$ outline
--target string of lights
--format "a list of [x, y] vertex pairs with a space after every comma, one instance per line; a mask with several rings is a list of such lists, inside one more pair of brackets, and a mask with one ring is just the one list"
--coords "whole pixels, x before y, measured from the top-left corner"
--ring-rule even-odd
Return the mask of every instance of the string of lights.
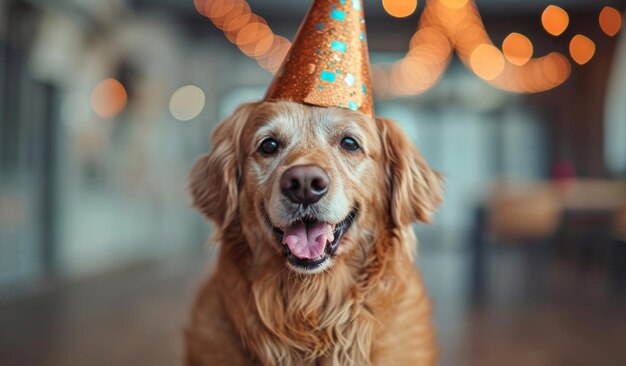
[[[510, 33], [499, 48], [489, 36], [474, 0], [426, 0], [423, 11], [419, 18], [416, 30], [412, 36], [406, 54], [398, 60], [392, 63], [372, 65], [373, 87], [378, 97], [384, 98], [415, 95], [425, 92], [434, 86], [446, 70], [455, 52], [463, 64], [477, 76], [496, 88], [517, 93], [538, 93], [553, 89], [564, 83], [570, 76], [572, 66], [570, 58], [578, 65], [584, 65], [594, 57], [596, 50], [594, 41], [583, 34], [574, 34], [569, 43], [569, 58], [558, 52], [551, 52], [541, 57], [533, 57], [534, 49], [532, 42], [527, 36], [519, 33]], [[197, 11], [211, 20], [242, 53], [256, 60], [261, 67], [276, 74], [292, 43], [284, 37], [275, 34], [265, 20], [253, 12], [246, 0], [193, 0]], [[127, 101], [126, 89], [118, 80], [106, 79], [97, 84], [92, 93], [92, 107], [101, 118], [113, 118], [125, 108]], [[173, 94], [170, 101], [170, 110], [174, 118], [185, 121], [195, 118], [204, 108], [205, 98], [203, 91], [195, 86], [184, 86]], [[564, 9], [554, 5], [548, 5], [540, 16], [543, 28], [550, 36], [561, 37], [569, 26], [569, 15]], [[599, 27], [606, 36], [612, 37], [618, 34], [622, 25], [622, 16], [620, 11], [606, 5], [600, 12], [598, 18]], [[382, 0], [383, 8], [392, 16], [399, 18], [408, 17], [417, 10], [417, 0]]]
[[[527, 37], [518, 33], [511, 33], [502, 44], [502, 50], [493, 43], [486, 30], [474, 0], [427, 0], [416, 31], [412, 37], [407, 54], [393, 64], [373, 65], [374, 90], [379, 96], [384, 97], [420, 94], [434, 86], [449, 64], [453, 51], [457, 54], [463, 63], [477, 76], [497, 88], [516, 93], [536, 93], [553, 89], [567, 80], [571, 72], [570, 60], [558, 51], [539, 57], [533, 57], [533, 44]], [[255, 59], [261, 67], [273, 73], [277, 71], [290, 46], [289, 40], [274, 33], [263, 18], [253, 12], [246, 0], [193, 0], [198, 12], [207, 17], [246, 55]], [[560, 36], [569, 25], [569, 16], [564, 9], [550, 4], [542, 14], [542, 24], [546, 32], [554, 36]], [[579, 65], [587, 63], [594, 55], [595, 45], [591, 39], [583, 35], [575, 35], [570, 42], [570, 56]], [[621, 27], [621, 14], [615, 8], [605, 7], [599, 15], [600, 28], [609, 36], [615, 36]], [[417, 0], [383, 0], [383, 7], [393, 17], [407, 17], [417, 9]]]

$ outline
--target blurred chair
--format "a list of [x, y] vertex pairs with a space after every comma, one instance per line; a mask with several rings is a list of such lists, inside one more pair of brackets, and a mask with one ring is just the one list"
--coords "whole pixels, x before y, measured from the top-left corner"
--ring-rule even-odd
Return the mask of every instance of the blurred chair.
[[494, 191], [488, 203], [488, 231], [497, 241], [505, 243], [518, 242], [527, 242], [544, 239], [553, 235], [559, 226], [561, 208], [555, 192], [547, 185], [538, 184], [528, 185], [510, 185], [500, 186]]
[[576, 179], [566, 187], [560, 187], [557, 191], [563, 207], [563, 237], [562, 250], [566, 255], [575, 260], [580, 275], [593, 275], [607, 271], [612, 278], [614, 263], [617, 259], [613, 252], [620, 251], [615, 248], [617, 244], [615, 237], [625, 229], [619, 229], [618, 221], [624, 221], [618, 218], [626, 203], [626, 183], [620, 180], [606, 179]]
[[562, 210], [558, 196], [550, 184], [539, 183], [501, 183], [494, 189], [485, 206], [483, 212], [479, 213], [474, 240], [474, 286], [475, 294], [479, 297], [483, 296], [487, 286], [489, 265], [488, 261], [493, 251], [495, 246], [501, 247], [514, 248], [521, 251], [526, 260], [525, 269], [528, 273], [529, 285], [533, 291], [541, 290], [546, 277], [548, 266], [552, 256], [552, 244], [559, 228]]

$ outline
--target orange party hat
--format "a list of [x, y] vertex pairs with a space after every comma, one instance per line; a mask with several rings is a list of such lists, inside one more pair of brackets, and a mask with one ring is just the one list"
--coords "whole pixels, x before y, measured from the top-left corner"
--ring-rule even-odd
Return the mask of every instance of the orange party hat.
[[374, 117], [370, 69], [362, 0], [314, 0], [282, 65], [269, 88], [264, 100], [286, 100], [324, 107], [342, 107], [361, 112], [370, 117]]

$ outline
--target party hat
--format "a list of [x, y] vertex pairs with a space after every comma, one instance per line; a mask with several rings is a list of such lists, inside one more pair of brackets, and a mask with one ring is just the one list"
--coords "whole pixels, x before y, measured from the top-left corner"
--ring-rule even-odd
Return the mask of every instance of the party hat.
[[286, 100], [324, 107], [341, 107], [361, 112], [370, 117], [374, 117], [370, 69], [364, 17], [361, 0], [314, 0], [282, 65], [269, 88], [265, 100]]

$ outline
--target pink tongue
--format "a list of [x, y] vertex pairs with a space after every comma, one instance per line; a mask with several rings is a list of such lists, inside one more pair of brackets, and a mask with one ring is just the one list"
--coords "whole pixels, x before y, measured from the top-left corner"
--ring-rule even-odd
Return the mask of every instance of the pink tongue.
[[332, 242], [334, 239], [333, 233], [334, 225], [322, 222], [317, 222], [313, 224], [307, 224], [299, 222], [286, 229], [283, 236], [282, 243], [287, 245], [293, 255], [301, 259], [313, 259], [319, 257], [323, 252], [328, 241]]

